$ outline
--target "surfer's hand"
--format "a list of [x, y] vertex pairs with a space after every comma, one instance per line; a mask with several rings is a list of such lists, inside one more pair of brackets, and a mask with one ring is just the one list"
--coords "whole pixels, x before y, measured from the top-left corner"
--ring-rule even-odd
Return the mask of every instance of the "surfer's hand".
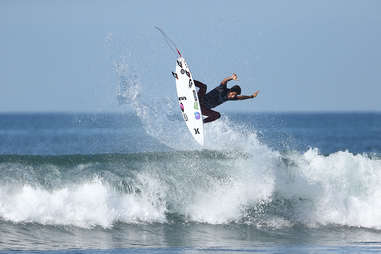
[[252, 98], [254, 98], [259, 94], [259, 90], [257, 90], [252, 96]]
[[237, 76], [234, 72], [231, 77], [233, 81], [234, 80], [237, 80]]

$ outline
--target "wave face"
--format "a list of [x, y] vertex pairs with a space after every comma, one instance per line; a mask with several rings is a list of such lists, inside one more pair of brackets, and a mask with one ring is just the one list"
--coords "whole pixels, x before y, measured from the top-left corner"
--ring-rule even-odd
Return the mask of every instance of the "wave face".
[[301, 224], [311, 227], [331, 224], [381, 229], [380, 173], [381, 161], [362, 155], [354, 155], [348, 152], [339, 152], [326, 156], [320, 155], [317, 150], [312, 149], [302, 154], [297, 153], [284, 155], [269, 150], [259, 144], [253, 153], [232, 150], [228, 152], [206, 150], [178, 152], [154, 153], [64, 156], [40, 156], [4, 155], [0, 156], [0, 217], [4, 220], [17, 223], [32, 222], [54, 225], [71, 225], [88, 228], [98, 225], [107, 228], [112, 227], [116, 222], [133, 223], [169, 223], [192, 222], [215, 224], [240, 223], [253, 225], [260, 227], [281, 228]]

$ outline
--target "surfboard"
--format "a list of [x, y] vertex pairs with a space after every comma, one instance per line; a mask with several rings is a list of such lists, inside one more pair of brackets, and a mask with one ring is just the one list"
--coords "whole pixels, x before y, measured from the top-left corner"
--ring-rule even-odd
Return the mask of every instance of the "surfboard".
[[179, 106], [184, 120], [187, 126], [193, 137], [200, 145], [204, 145], [204, 140], [203, 119], [199, 102], [199, 100], [194, 82], [190, 69], [185, 60], [178, 51], [179, 56], [176, 62], [176, 71], [172, 73], [176, 81], [176, 87], [178, 98]]
[[199, 102], [199, 100], [193, 78], [189, 68], [184, 58], [175, 44], [165, 33], [160, 27], [154, 26], [162, 35], [165, 41], [169, 47], [174, 53], [177, 56], [175, 72], [171, 72], [176, 81], [176, 87], [180, 109], [184, 120], [187, 126], [193, 137], [200, 145], [204, 145], [204, 140], [203, 119]]

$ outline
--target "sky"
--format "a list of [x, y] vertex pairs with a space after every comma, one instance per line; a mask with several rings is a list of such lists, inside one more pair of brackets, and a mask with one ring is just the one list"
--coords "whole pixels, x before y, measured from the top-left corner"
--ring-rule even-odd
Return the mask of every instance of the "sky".
[[109, 1], [83, 0], [73, 1], [37, 0], [33, 1], [0, 0], [0, 112], [103, 112], [129, 110], [117, 103], [118, 76], [113, 65], [123, 59], [141, 80], [141, 95], [147, 98], [176, 98], [175, 83], [170, 74], [175, 68], [175, 58], [154, 26], [159, 26], [174, 40], [187, 60], [194, 78], [208, 84], [208, 88], [213, 88], [226, 76], [237, 73], [243, 94], [250, 94], [259, 89], [260, 93], [256, 99], [226, 103], [218, 109], [229, 111], [381, 111], [381, 14], [381, 1], [375, 0], [331, 0], [308, 1], [301, 0], [257, 1], [207, 1], [203, 0], [187, 1]]

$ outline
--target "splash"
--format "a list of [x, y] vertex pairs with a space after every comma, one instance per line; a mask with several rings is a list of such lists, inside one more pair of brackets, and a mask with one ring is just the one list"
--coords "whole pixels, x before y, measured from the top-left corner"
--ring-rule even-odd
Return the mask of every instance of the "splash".
[[[221, 120], [205, 125], [206, 142], [204, 148], [233, 155], [231, 160], [222, 162], [218, 161], [213, 165], [207, 163], [196, 166], [188, 161], [186, 165], [187, 170], [197, 172], [197, 177], [186, 183], [178, 177], [176, 183], [170, 183], [176, 186], [176, 191], [187, 193], [187, 196], [179, 195], [167, 195], [170, 199], [167, 204], [177, 208], [172, 212], [181, 214], [191, 221], [222, 224], [232, 222], [241, 222], [274, 227], [301, 223], [310, 226], [328, 225], [333, 224], [375, 228], [380, 229], [381, 202], [377, 198], [380, 194], [381, 164], [380, 160], [370, 158], [365, 155], [355, 155], [348, 152], [339, 152], [326, 156], [320, 155], [318, 149], [311, 149], [304, 153], [290, 151], [287, 155], [269, 148], [258, 140], [256, 131], [246, 126], [232, 122], [224, 115]], [[199, 149], [190, 136], [185, 134], [187, 130], [178, 112], [176, 100], [162, 100], [149, 104], [144, 102], [136, 93], [142, 85], [138, 80], [138, 76], [130, 73], [124, 68], [119, 67], [117, 72], [120, 78], [121, 86], [126, 87], [124, 95], [126, 102], [130, 103], [141, 120], [147, 133], [175, 150], [195, 150]], [[218, 177], [209, 177], [211, 169]], [[169, 132], [161, 132], [165, 125]], [[172, 170], [168, 174], [176, 175], [176, 171]], [[170, 112], [163, 116], [160, 112]], [[185, 191], [190, 187], [192, 191]], [[155, 103], [155, 107], [149, 106]], [[198, 181], [200, 186], [194, 183]], [[245, 154], [244, 158], [239, 155]]]
[[[173, 99], [167, 98], [146, 98], [139, 93], [142, 89], [142, 84], [137, 74], [127, 63], [125, 58], [121, 58], [119, 62], [115, 64], [115, 71], [118, 75], [119, 83], [118, 99], [121, 104], [129, 104], [135, 113], [140, 119], [147, 134], [155, 138], [167, 146], [178, 150], [181, 149], [193, 149], [198, 148], [191, 136], [187, 132], [184, 136], [184, 123], [178, 112], [178, 103]], [[183, 137], [180, 140], [179, 137]]]

